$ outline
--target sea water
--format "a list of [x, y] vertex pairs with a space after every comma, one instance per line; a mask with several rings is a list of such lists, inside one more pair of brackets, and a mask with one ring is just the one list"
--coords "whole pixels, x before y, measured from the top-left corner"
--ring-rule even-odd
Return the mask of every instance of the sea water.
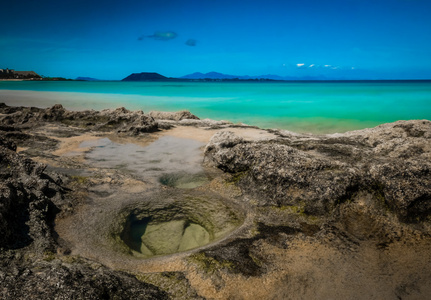
[[18, 82], [0, 81], [0, 101], [10, 105], [19, 105], [47, 107], [60, 102], [66, 109], [74, 110], [116, 108], [122, 106], [132, 110], [140, 109], [146, 112], [153, 110], [169, 111], [188, 110], [200, 117], [258, 126], [262, 128], [277, 128], [300, 132], [325, 133], [342, 132], [376, 126], [380, 124], [399, 120], [420, 119], [431, 119], [431, 81], [371, 81], [349, 82], [345, 81], [333, 82], [119, 82], [41, 81], [22, 81]]

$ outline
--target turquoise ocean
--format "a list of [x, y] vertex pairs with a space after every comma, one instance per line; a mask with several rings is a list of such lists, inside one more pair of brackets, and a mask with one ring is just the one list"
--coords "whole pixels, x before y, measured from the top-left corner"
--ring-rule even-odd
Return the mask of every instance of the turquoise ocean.
[[342, 132], [376, 126], [380, 124], [399, 120], [420, 119], [431, 119], [431, 81], [394, 81], [326, 82], [120, 82], [42, 81], [0, 81], [0, 101], [10, 105], [18, 105], [46, 107], [59, 103], [71, 110], [116, 108], [123, 106], [131, 110], [141, 109], [145, 112], [153, 110], [169, 111], [188, 110], [201, 118], [224, 120], [267, 128], [276, 128], [299, 132], [324, 133]]

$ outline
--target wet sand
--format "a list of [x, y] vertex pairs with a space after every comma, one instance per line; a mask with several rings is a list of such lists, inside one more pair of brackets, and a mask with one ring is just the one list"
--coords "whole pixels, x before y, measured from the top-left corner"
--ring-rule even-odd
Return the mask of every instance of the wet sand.
[[160, 135], [167, 135], [181, 138], [185, 138], [199, 141], [206, 144], [216, 132], [221, 131], [230, 131], [243, 138], [250, 141], [257, 140], [271, 139], [276, 137], [275, 135], [264, 130], [252, 128], [234, 128], [212, 129], [208, 129], [196, 127], [186, 126], [178, 126], [174, 128], [166, 131], [161, 132]]

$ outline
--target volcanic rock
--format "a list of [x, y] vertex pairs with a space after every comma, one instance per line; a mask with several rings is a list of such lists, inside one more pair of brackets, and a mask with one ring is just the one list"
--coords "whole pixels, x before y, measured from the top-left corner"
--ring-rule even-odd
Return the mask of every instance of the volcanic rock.
[[381, 201], [404, 222], [416, 222], [427, 219], [431, 212], [431, 121], [400, 121], [395, 123], [382, 125], [375, 128], [343, 134], [320, 136], [300, 136], [282, 132], [277, 140], [248, 143], [231, 133], [223, 132], [215, 134], [205, 149], [206, 156], [214, 165], [226, 172], [234, 174], [239, 177], [238, 184], [245, 193], [256, 199], [260, 206], [301, 206], [305, 213], [318, 216], [330, 215], [338, 205], [347, 201], [352, 201], [356, 195], [363, 192], [373, 195], [375, 201]]
[[35, 162], [16, 153], [16, 146], [0, 135], [0, 278], [0, 299], [26, 299], [30, 297], [34, 299], [134, 299], [168, 299], [168, 295], [152, 285], [140, 282], [132, 276], [124, 273], [114, 271], [93, 262], [76, 258], [66, 263], [54, 257], [59, 248], [53, 228], [54, 217], [63, 207], [65, 203], [64, 198], [67, 192], [59, 175], [51, 173], [45, 171], [46, 166]]
[[[257, 133], [246, 126], [223, 121], [199, 120], [187, 112], [146, 114], [121, 108], [113, 110], [71, 112], [58, 105], [45, 109], [0, 105], [0, 299], [17, 299], [220, 299], [424, 299], [431, 293], [431, 122], [426, 120], [399, 121], [369, 129], [329, 135], [307, 135], [278, 130]], [[169, 133], [185, 130], [205, 136], [216, 133], [206, 146], [202, 175], [205, 180], [184, 190], [178, 182], [185, 179], [184, 170], [163, 173], [156, 182], [147, 175], [172, 160], [181, 166], [188, 164], [172, 148], [164, 159], [155, 158], [158, 149], [147, 151], [164, 137], [155, 131], [167, 130], [174, 126], [181, 127]], [[150, 168], [140, 168], [140, 176], [114, 160], [105, 161], [106, 157], [126, 154], [102, 143], [107, 140], [119, 145], [131, 145], [149, 156]], [[199, 151], [187, 154], [202, 160]], [[96, 156], [100, 149], [105, 156]]]
[[5, 115], [0, 120], [0, 124], [7, 126], [13, 125], [16, 127], [27, 128], [31, 126], [39, 126], [44, 122], [59, 122], [64, 124], [76, 126], [93, 130], [108, 131], [115, 131], [118, 133], [128, 133], [132, 135], [137, 135], [141, 133], [157, 131], [158, 126], [154, 119], [140, 111], [130, 111], [124, 108], [110, 109], [99, 111], [88, 110], [84, 111], [68, 111], [64, 109], [62, 105], [58, 104], [52, 107], [44, 109], [32, 107], [10, 107], [0, 104], [0, 113]]
[[150, 116], [156, 120], [170, 120], [177, 121], [194, 119], [195, 120], [199, 120], [199, 118], [188, 111], [184, 110], [183, 111], [175, 112], [166, 112], [154, 111], [150, 111], [149, 116]]

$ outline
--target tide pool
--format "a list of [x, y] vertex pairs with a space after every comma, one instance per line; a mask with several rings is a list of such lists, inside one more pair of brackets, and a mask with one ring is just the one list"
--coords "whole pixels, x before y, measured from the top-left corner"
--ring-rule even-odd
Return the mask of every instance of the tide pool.
[[399, 120], [420, 119], [431, 119], [431, 81], [315, 82], [81, 82], [77, 81], [55, 82], [38, 82], [26, 81], [16, 82], [0, 81], [0, 101], [10, 105], [18, 105], [46, 107], [59, 103], [71, 110], [116, 108], [122, 106], [132, 110], [141, 109], [145, 112], [152, 110], [171, 111], [187, 109], [201, 118], [209, 118], [217, 120], [226, 120], [258, 126], [262, 128], [274, 128], [285, 129], [297, 132], [327, 133], [342, 132], [376, 126], [380, 124]]

